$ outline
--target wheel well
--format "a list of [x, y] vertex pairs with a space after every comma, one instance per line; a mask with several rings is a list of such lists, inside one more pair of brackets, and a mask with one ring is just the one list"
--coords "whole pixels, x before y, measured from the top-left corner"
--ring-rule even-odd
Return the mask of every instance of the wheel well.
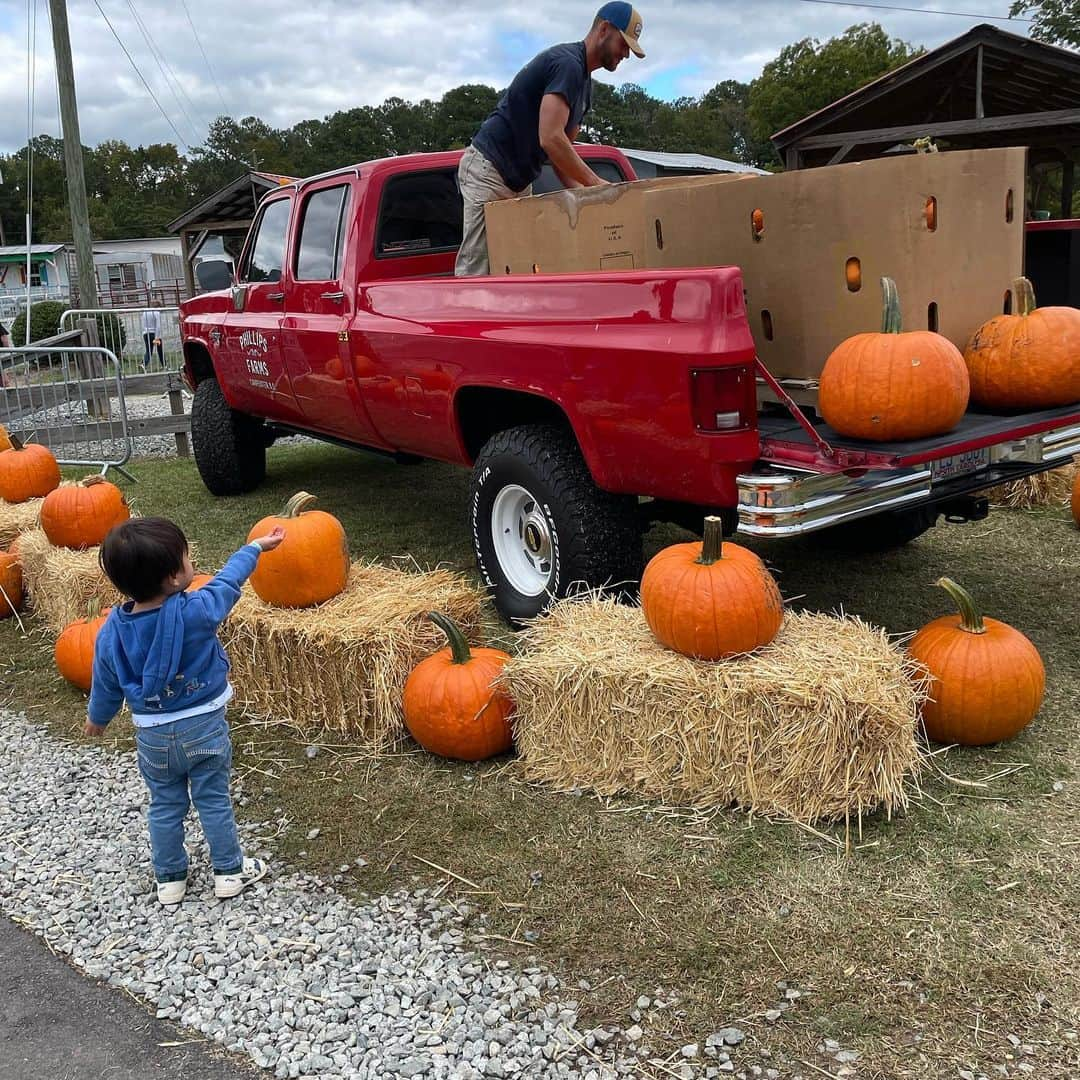
[[459, 392], [455, 400], [457, 420], [470, 461], [474, 461], [482, 448], [492, 436], [500, 431], [526, 424], [549, 424], [562, 427], [574, 434], [569, 419], [560, 406], [546, 398], [524, 392], [488, 387], [466, 387]]
[[190, 371], [193, 383], [197, 384], [207, 378], [216, 377], [211, 357], [207, 349], [200, 342], [184, 342], [183, 349], [186, 365]]

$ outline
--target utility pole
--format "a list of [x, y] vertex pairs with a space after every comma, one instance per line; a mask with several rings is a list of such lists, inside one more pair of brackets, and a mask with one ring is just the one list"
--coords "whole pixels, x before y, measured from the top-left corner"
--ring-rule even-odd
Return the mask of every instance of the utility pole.
[[79, 283], [79, 301], [81, 308], [98, 308], [98, 300], [94, 268], [82, 152], [66, 6], [66, 0], [49, 0], [60, 105], [68, 193]]

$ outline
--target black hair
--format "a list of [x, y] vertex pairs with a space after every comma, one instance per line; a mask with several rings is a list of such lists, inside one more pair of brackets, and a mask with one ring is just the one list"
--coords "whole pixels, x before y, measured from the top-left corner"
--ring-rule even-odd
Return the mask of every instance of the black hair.
[[143, 602], [160, 595], [164, 582], [183, 568], [184, 558], [188, 550], [188, 543], [181, 529], [172, 521], [159, 517], [140, 517], [125, 521], [113, 527], [103, 540], [99, 553], [99, 562], [105, 573], [119, 591], [137, 602]]

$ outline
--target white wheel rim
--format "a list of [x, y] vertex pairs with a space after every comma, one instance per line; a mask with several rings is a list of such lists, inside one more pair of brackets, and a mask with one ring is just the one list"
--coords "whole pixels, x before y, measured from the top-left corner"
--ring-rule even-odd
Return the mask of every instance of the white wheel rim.
[[552, 537], [550, 526], [539, 503], [529, 491], [518, 485], [508, 485], [499, 492], [494, 501], [491, 516], [492, 537], [495, 555], [501, 570], [511, 587], [522, 595], [537, 596], [547, 591], [552, 577], [554, 562]]

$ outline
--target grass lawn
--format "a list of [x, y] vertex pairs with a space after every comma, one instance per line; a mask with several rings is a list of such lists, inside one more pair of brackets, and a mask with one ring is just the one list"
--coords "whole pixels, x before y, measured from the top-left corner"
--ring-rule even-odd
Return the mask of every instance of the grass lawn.
[[[951, 609], [949, 598], [929, 583], [946, 573], [970, 588], [988, 613], [1025, 630], [1042, 652], [1048, 671], [1047, 699], [1036, 723], [1006, 746], [938, 755], [922, 781], [922, 792], [906, 817], [866, 819], [845, 851], [843, 828], [814, 832], [725, 810], [709, 815], [618, 800], [555, 795], [523, 782], [507, 762], [477, 767], [446, 763], [409, 749], [374, 763], [346, 746], [328, 747], [311, 761], [296, 733], [233, 719], [238, 769], [248, 801], [242, 812], [261, 822], [283, 806], [292, 824], [277, 841], [283, 859], [327, 874], [361, 856], [368, 861], [342, 886], [362, 893], [444, 882], [447, 897], [466, 896], [479, 908], [488, 948], [523, 964], [532, 956], [559, 971], [590, 1019], [626, 1024], [638, 996], [664, 988], [682, 999], [674, 1008], [646, 1011], [641, 1021], [658, 1062], [648, 1075], [667, 1076], [669, 1055], [730, 1023], [748, 1032], [733, 1059], [804, 1076], [845, 1075], [817, 1046], [826, 1037], [862, 1055], [852, 1067], [858, 1077], [957, 1077], [961, 1068], [989, 1076], [1080, 1077], [1080, 799], [1075, 773], [1080, 754], [1080, 598], [1076, 569], [1080, 538], [1065, 508], [1034, 512], [996, 510], [984, 523], [940, 527], [899, 552], [856, 558], [821, 552], [809, 540], [752, 544], [776, 569], [784, 594], [797, 607], [857, 614], [899, 635]], [[268, 483], [240, 499], [215, 499], [205, 492], [190, 460], [134, 462], [129, 498], [139, 512], [173, 516], [198, 544], [201, 566], [214, 569], [242, 541], [250, 525], [304, 488], [344, 523], [355, 555], [383, 559], [409, 555], [423, 566], [441, 562], [473, 574], [464, 471], [431, 463], [409, 467], [331, 447], [286, 442], [270, 451]], [[0, 623], [2, 699], [75, 738], [85, 710], [82, 697], [53, 674], [47, 640]], [[646, 555], [686, 534], [666, 526], [647, 536]], [[773, 1012], [786, 990], [797, 993], [778, 1020]], [[130, 742], [126, 723], [110, 739], [122, 749]]]

